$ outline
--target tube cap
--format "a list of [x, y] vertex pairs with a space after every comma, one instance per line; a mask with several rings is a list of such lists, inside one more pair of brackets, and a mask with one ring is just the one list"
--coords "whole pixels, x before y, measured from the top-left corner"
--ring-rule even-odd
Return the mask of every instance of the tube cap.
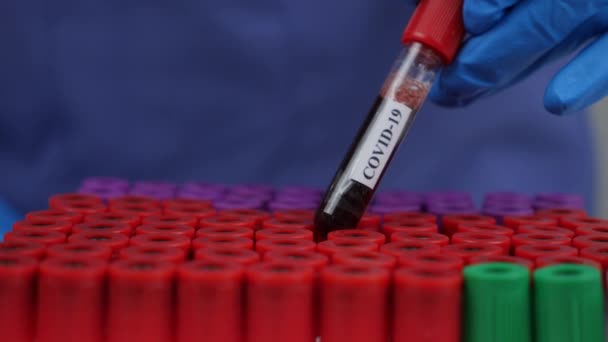
[[402, 41], [404, 44], [415, 42], [423, 43], [431, 48], [440, 55], [444, 63], [449, 64], [455, 57], [465, 33], [462, 15], [463, 0], [423, 0], [419, 4], [403, 34]]

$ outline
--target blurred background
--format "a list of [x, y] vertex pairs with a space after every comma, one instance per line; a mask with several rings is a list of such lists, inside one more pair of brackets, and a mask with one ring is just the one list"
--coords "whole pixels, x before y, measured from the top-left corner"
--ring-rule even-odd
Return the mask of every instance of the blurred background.
[[595, 211], [597, 215], [608, 219], [608, 99], [606, 99], [599, 103], [592, 109], [591, 120], [591, 125], [593, 132], [593, 136], [595, 140], [595, 146], [598, 146], [596, 153], [597, 153], [597, 161], [596, 182], [597, 186], [596, 191], [596, 196]]

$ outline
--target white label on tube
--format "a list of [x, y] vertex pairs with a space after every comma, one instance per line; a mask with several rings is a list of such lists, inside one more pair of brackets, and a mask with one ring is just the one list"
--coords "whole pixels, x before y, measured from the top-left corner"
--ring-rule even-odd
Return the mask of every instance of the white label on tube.
[[350, 178], [355, 181], [362, 184], [371, 189], [374, 189], [390, 158], [402, 137], [412, 111], [412, 109], [398, 102], [391, 100], [387, 100], [382, 105], [369, 127], [363, 138], [364, 141], [355, 153], [350, 169]]

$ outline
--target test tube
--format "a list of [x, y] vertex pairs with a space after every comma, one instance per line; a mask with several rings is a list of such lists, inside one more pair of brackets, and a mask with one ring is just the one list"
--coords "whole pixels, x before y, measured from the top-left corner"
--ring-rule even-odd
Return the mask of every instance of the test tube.
[[459, 226], [464, 225], [476, 225], [481, 224], [488, 225], [492, 225], [496, 224], [496, 220], [494, 217], [481, 215], [447, 215], [442, 218], [442, 223], [443, 233], [451, 237], [454, 234], [459, 230]]
[[244, 274], [243, 268], [236, 264], [217, 261], [192, 261], [179, 266], [177, 273], [178, 283], [177, 281], [176, 342], [242, 342], [244, 336], [242, 319]]
[[604, 330], [605, 321], [604, 312], [604, 301], [601, 272], [593, 267], [585, 265], [562, 264], [542, 268], [534, 273], [534, 292], [535, 306], [534, 310], [535, 326], [535, 342], [570, 342], [574, 341], [601, 342], [605, 341]]
[[382, 268], [346, 265], [333, 265], [321, 270], [321, 301], [320, 320], [321, 341], [326, 342], [356, 342], [387, 341], [388, 333], [388, 303], [390, 274], [388, 270]]
[[107, 329], [107, 342], [161, 342], [172, 341], [174, 321], [174, 264], [160, 262], [136, 260], [122, 260], [112, 264], [109, 269]]
[[310, 342], [315, 340], [314, 310], [315, 306], [314, 287], [314, 273], [312, 268], [298, 267], [292, 263], [282, 262], [269, 262], [252, 266], [246, 271], [247, 285], [247, 342]]
[[343, 230], [335, 231], [328, 234], [328, 239], [332, 240], [344, 238], [357, 240], [370, 241], [377, 244], [378, 246], [383, 245], [386, 241], [385, 235], [378, 232], [369, 231], [365, 230], [357, 229], [345, 229]]
[[509, 342], [532, 342], [532, 332], [530, 312], [530, 277], [528, 268], [516, 264], [504, 263], [486, 263], [466, 267], [464, 271], [465, 284], [464, 288], [465, 298], [464, 324], [463, 341], [470, 342], [504, 341]]
[[107, 266], [105, 261], [93, 258], [81, 258], [73, 257], [56, 257], [45, 260], [40, 266], [40, 272], [38, 290], [37, 342], [80, 342], [84, 341], [97, 342], [104, 342], [104, 288]]
[[355, 140], [342, 162], [327, 191], [315, 218], [316, 232], [315, 241], [325, 240], [330, 231], [356, 227], [397, 149], [406, 134], [432, 86], [435, 76], [444, 64], [448, 64], [455, 56], [464, 35], [464, 26], [462, 20], [462, 0], [420, 2], [401, 40], [406, 44], [405, 50], [398, 59], [372, 107]]
[[35, 304], [36, 278], [38, 267], [38, 261], [32, 257], [15, 255], [6, 255], [0, 254], [0, 329], [3, 341], [12, 342], [34, 342], [35, 315], [36, 311]]
[[397, 342], [421, 341], [430, 342], [461, 342], [462, 276], [460, 270], [448, 270], [428, 269], [417, 267], [403, 268], [396, 271], [394, 276], [393, 307], [392, 341]]

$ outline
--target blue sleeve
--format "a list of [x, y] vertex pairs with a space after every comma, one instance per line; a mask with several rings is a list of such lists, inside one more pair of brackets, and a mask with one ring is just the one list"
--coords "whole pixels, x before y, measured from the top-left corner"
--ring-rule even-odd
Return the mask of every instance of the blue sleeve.
[[14, 223], [20, 219], [18, 212], [6, 201], [0, 197], [0, 241], [2, 241], [4, 234], [11, 230]]

